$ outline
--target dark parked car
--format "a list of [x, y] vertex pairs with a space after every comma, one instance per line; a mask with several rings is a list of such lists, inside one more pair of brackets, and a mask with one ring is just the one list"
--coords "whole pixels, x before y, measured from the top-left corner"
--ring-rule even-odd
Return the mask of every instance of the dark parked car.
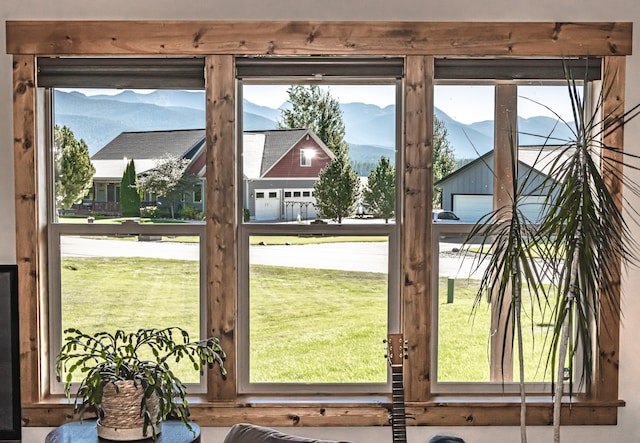
[[440, 209], [434, 209], [432, 212], [433, 216], [432, 219], [433, 223], [461, 223], [460, 219], [454, 212]]

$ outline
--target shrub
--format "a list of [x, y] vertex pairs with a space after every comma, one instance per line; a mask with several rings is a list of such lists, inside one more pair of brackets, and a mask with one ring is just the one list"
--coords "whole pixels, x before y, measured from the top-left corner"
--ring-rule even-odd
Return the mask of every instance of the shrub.
[[140, 215], [141, 217], [150, 218], [154, 218], [152, 219], [158, 218], [159, 215], [159, 211], [157, 206], [148, 206], [140, 209]]

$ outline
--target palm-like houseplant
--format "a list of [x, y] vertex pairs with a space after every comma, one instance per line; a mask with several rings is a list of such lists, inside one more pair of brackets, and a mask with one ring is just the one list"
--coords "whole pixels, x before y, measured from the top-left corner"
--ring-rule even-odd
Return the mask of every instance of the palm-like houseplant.
[[[155, 438], [160, 428], [160, 423], [170, 415], [176, 416], [189, 428], [189, 407], [186, 398], [186, 387], [173, 371], [172, 364], [184, 360], [197, 371], [203, 371], [205, 366], [218, 367], [222, 375], [227, 374], [223, 363], [225, 354], [217, 337], [191, 343], [188, 332], [178, 326], [159, 329], [142, 329], [129, 333], [119, 330], [114, 333], [104, 332], [89, 334], [73, 328], [65, 330], [65, 341], [57, 357], [56, 371], [59, 379], [64, 376], [65, 393], [69, 399], [76, 371], [83, 375], [75, 397], [75, 410], [82, 416], [85, 410], [94, 407], [99, 421], [113, 423], [116, 412], [112, 409], [113, 401], [106, 396], [135, 392], [136, 398], [132, 403], [135, 426], [138, 428], [115, 439], [126, 439], [148, 437]], [[110, 428], [98, 426], [98, 431]], [[111, 439], [114, 431], [107, 431]], [[139, 430], [142, 434], [136, 437]]]
[[[510, 183], [503, 185], [508, 195], [508, 203], [483, 216], [473, 227], [467, 237], [467, 242], [480, 237], [479, 251], [475, 258], [476, 265], [486, 264], [473, 306], [474, 313], [482, 306], [485, 296], [489, 297], [495, 316], [493, 325], [506, 325], [501, 341], [503, 380], [504, 378], [505, 351], [508, 347], [517, 346], [519, 371], [521, 442], [526, 443], [526, 401], [522, 315], [524, 310], [532, 318], [547, 305], [547, 293], [544, 285], [538, 284], [546, 278], [546, 269], [540, 262], [539, 256], [544, 255], [545, 243], [539, 241], [537, 229], [526, 216], [523, 206], [527, 204], [523, 197], [531, 190], [533, 168], [526, 175], [519, 172], [515, 143], [510, 143], [512, 160], [511, 164]], [[492, 334], [502, 328], [492, 328]]]
[[[540, 157], [540, 161], [550, 164], [548, 176], [538, 190], [546, 194], [542, 220], [535, 226], [527, 223], [519, 209], [527, 184], [527, 177], [518, 177], [516, 156], [512, 154], [513, 180], [510, 187], [512, 199], [510, 204], [491, 213], [477, 223], [468, 237], [481, 236], [483, 245], [491, 244], [490, 248], [483, 248], [476, 260], [488, 263], [478, 296], [488, 293], [493, 298], [494, 312], [507, 312], [507, 317], [499, 320], [513, 326], [504, 329], [503, 343], [509, 343], [514, 337], [519, 345], [522, 341], [521, 317], [523, 306], [523, 286], [532, 297], [529, 306], [550, 307], [552, 327], [547, 338], [550, 344], [547, 365], [554, 373], [553, 409], [554, 443], [560, 442], [560, 415], [565, 386], [565, 373], [569, 374], [569, 394], [573, 395], [575, 373], [580, 384], [588, 390], [591, 385], [602, 326], [599, 307], [607, 306], [619, 311], [618, 293], [619, 273], [616, 264], [635, 264], [636, 247], [615, 192], [608, 184], [610, 179], [622, 184], [631, 195], [640, 196], [640, 188], [624, 175], [623, 168], [640, 169], [633, 163], [640, 158], [607, 143], [608, 137], [638, 115], [640, 104], [625, 112], [619, 109], [603, 110], [604, 99], [611, 92], [605, 86], [591, 108], [585, 106], [586, 93], [581, 91], [569, 68], [564, 67], [573, 112], [574, 122], [568, 122], [548, 107], [572, 132], [571, 140], [557, 140], [534, 133], [545, 140], [544, 146], [553, 145], [553, 160]], [[519, 353], [521, 402], [525, 403], [522, 347]], [[526, 442], [526, 407], [523, 403], [521, 411], [521, 441]], [[546, 291], [541, 281], [543, 276], [551, 276], [554, 284]], [[635, 221], [636, 212], [630, 211], [630, 219]], [[511, 142], [513, 154], [517, 149], [517, 143]]]

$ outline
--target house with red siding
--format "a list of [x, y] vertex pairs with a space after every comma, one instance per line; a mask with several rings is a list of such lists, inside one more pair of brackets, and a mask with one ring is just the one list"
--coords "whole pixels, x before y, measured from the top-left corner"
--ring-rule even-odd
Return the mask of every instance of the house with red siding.
[[[317, 218], [313, 189], [321, 170], [332, 161], [334, 155], [312, 130], [304, 129], [279, 129], [273, 130], [244, 132], [243, 137], [243, 208], [248, 211], [251, 220], [260, 221], [304, 220]], [[187, 172], [201, 177], [200, 183], [192, 190], [183, 194], [181, 204], [191, 206], [200, 211], [204, 211], [204, 178], [206, 166], [206, 146], [204, 129], [188, 130], [123, 132], [106, 145], [91, 158], [95, 169], [92, 206], [95, 213], [102, 208], [110, 208], [110, 213], [118, 212], [120, 180], [128, 161], [134, 160], [137, 175], [142, 175], [150, 170], [167, 155], [178, 156], [190, 160]], [[144, 200], [151, 204], [157, 200], [156, 196], [146, 195]]]

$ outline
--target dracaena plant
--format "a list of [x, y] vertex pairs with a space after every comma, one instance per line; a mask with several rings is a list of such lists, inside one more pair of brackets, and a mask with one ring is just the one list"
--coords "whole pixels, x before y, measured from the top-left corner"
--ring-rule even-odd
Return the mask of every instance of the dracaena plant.
[[[605, 109], [604, 99], [611, 95], [611, 85], [605, 85], [591, 108], [585, 104], [586, 82], [580, 87], [569, 69], [565, 67], [566, 79], [573, 112], [573, 122], [565, 123], [571, 130], [572, 138], [562, 143], [550, 171], [555, 180], [548, 180], [549, 196], [546, 202], [546, 214], [540, 224], [538, 232], [548, 240], [552, 253], [548, 257], [557, 271], [553, 312], [553, 328], [550, 335], [551, 349], [549, 356], [550, 367], [555, 368], [554, 411], [554, 442], [560, 442], [560, 412], [564, 390], [563, 375], [567, 364], [569, 368], [569, 394], [573, 394], [573, 373], [578, 374], [578, 383], [590, 390], [600, 336], [606, 326], [601, 323], [600, 308], [606, 306], [616, 312], [620, 310], [619, 297], [620, 265], [637, 265], [637, 244], [630, 234], [629, 223], [637, 223], [639, 214], [632, 209], [623, 215], [620, 194], [611, 183], [623, 185], [627, 196], [640, 197], [640, 187], [630, 179], [625, 170], [638, 171], [640, 157], [610, 143], [613, 134], [638, 115], [640, 104], [625, 112], [622, 108]], [[575, 359], [578, 349], [582, 358]]]
[[[100, 332], [89, 334], [73, 328], [65, 330], [65, 340], [57, 357], [56, 368], [58, 379], [64, 378], [64, 389], [68, 399], [71, 400], [71, 389], [75, 374], [79, 373], [83, 377], [79, 385], [74, 402], [76, 412], [82, 415], [87, 408], [94, 407], [99, 418], [105, 417], [101, 406], [103, 391], [103, 387], [107, 384], [127, 380], [132, 381], [145, 392], [141, 404], [141, 414], [144, 418], [144, 434], [148, 427], [154, 424], [172, 415], [177, 417], [189, 428], [189, 407], [186, 398], [186, 387], [173, 371], [171, 364], [186, 361], [197, 371], [203, 371], [207, 365], [211, 369], [216, 365], [223, 376], [227, 373], [224, 367], [225, 354], [217, 337], [192, 342], [187, 331], [178, 327], [169, 327], [162, 329], [142, 329], [128, 333], [120, 329], [114, 333]], [[149, 401], [154, 392], [157, 396], [159, 408], [157, 416], [152, 416]]]
[[[565, 75], [573, 112], [573, 121], [566, 121], [551, 108], [542, 105], [557, 116], [559, 124], [567, 125], [572, 135], [568, 140], [558, 140], [542, 134], [528, 134], [541, 137], [543, 149], [549, 153], [538, 157], [538, 163], [544, 162], [547, 177], [534, 192], [525, 192], [528, 177], [517, 176], [517, 144], [511, 139], [513, 183], [504, 185], [511, 191], [511, 202], [480, 219], [467, 238], [482, 238], [481, 251], [476, 258], [478, 264], [487, 263], [476, 304], [484, 294], [490, 294], [495, 305], [494, 312], [503, 313], [499, 321], [512, 327], [504, 327], [503, 356], [507, 345], [513, 341], [520, 346], [522, 341], [521, 315], [524, 307], [549, 307], [552, 327], [547, 337], [547, 367], [551, 370], [554, 383], [553, 432], [555, 443], [560, 442], [560, 415], [565, 387], [565, 374], [569, 373], [568, 394], [574, 394], [574, 373], [578, 378], [577, 383], [589, 391], [592, 381], [600, 335], [603, 330], [600, 308], [607, 305], [615, 312], [620, 309], [618, 297], [620, 265], [637, 265], [637, 245], [630, 234], [629, 223], [637, 223], [639, 214], [631, 208], [624, 218], [619, 193], [611, 185], [612, 181], [624, 185], [627, 196], [640, 197], [640, 187], [631, 180], [624, 170], [639, 170], [640, 157], [608, 143], [612, 135], [640, 113], [638, 104], [627, 111], [604, 108], [605, 98], [611, 94], [610, 86], [605, 86], [590, 106], [585, 105], [586, 82], [581, 86], [565, 64]], [[541, 220], [535, 225], [527, 221], [520, 210], [527, 194], [547, 195], [543, 208]], [[524, 405], [521, 410], [521, 441], [526, 442], [526, 409]], [[525, 403], [522, 363], [523, 353], [519, 347], [521, 402]], [[545, 289], [543, 281], [548, 280], [554, 282]]]
[[548, 278], [548, 272], [539, 257], [546, 254], [546, 243], [540, 240], [536, 227], [526, 216], [526, 195], [535, 187], [529, 183], [534, 182], [533, 168], [524, 174], [519, 171], [517, 159], [517, 147], [510, 136], [511, 163], [510, 183], [502, 183], [508, 197], [506, 204], [485, 215], [473, 226], [464, 243], [476, 242], [479, 238], [478, 252], [473, 258], [477, 270], [486, 264], [473, 306], [474, 315], [483, 304], [484, 298], [488, 296], [496, 316], [493, 324], [504, 324], [504, 335], [500, 337], [502, 353], [501, 357], [503, 374], [507, 349], [513, 346], [517, 347], [519, 374], [521, 443], [527, 443], [526, 426], [525, 356], [523, 336], [522, 316], [526, 315], [530, 318], [534, 318], [537, 312], [544, 311], [548, 303], [547, 286], [538, 284]]

